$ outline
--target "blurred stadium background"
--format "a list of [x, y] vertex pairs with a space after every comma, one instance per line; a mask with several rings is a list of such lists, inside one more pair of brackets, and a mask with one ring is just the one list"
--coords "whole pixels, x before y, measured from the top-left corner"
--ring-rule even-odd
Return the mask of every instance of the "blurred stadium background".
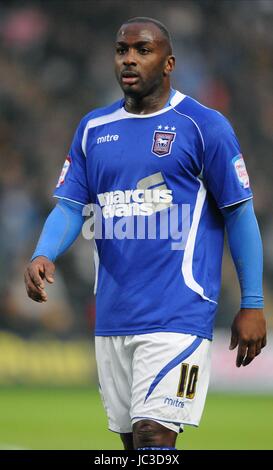
[[95, 311], [93, 294], [92, 245], [81, 236], [71, 250], [58, 261], [55, 285], [49, 288], [48, 304], [40, 305], [30, 301], [24, 292], [23, 271], [33, 250], [45, 218], [55, 203], [51, 196], [75, 129], [81, 117], [92, 108], [104, 105], [121, 96], [112, 71], [113, 43], [116, 30], [123, 21], [132, 16], [152, 16], [164, 22], [172, 33], [177, 66], [173, 81], [175, 87], [225, 114], [232, 122], [238, 134], [247, 163], [255, 196], [255, 205], [263, 237], [265, 256], [265, 290], [267, 319], [269, 330], [268, 346], [256, 360], [246, 368], [235, 369], [235, 352], [228, 351], [230, 323], [239, 306], [239, 290], [232, 264], [226, 251], [224, 261], [222, 294], [216, 324], [211, 383], [203, 421], [199, 430], [188, 429], [179, 440], [179, 448], [219, 449], [273, 449], [273, 356], [272, 352], [273, 298], [272, 286], [273, 268], [273, 185], [272, 145], [273, 129], [273, 68], [273, 0], [213, 0], [169, 1], [84, 0], [6, 1], [0, 0], [0, 221], [0, 449], [121, 449], [118, 436], [107, 431], [107, 424], [98, 395], [92, 335]]

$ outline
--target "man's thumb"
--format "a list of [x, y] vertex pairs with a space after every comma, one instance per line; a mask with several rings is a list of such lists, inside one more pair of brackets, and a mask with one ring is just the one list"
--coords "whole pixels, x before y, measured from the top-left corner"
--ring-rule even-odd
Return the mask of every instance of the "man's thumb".
[[229, 349], [229, 350], [233, 350], [238, 344], [238, 338], [236, 334], [232, 333]]

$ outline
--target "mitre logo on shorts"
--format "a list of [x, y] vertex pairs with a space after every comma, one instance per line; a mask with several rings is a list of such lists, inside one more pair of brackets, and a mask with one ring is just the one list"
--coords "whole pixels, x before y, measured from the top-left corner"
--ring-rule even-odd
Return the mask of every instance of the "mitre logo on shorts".
[[56, 186], [57, 188], [61, 186], [64, 183], [66, 175], [69, 169], [71, 162], [71, 158], [68, 154], [65, 161], [59, 178]]
[[173, 143], [175, 139], [176, 133], [172, 132], [163, 132], [155, 131], [154, 133], [153, 140], [152, 153], [153, 153], [159, 157], [167, 156], [171, 153], [172, 143]]
[[250, 184], [249, 183], [249, 179], [244, 160], [242, 155], [240, 154], [236, 156], [232, 159], [232, 160], [238, 179], [240, 183], [243, 188], [249, 188]]

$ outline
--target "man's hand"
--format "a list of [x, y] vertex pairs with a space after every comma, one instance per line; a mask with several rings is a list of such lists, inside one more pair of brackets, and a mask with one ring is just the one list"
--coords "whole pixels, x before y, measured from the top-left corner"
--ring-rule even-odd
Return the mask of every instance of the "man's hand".
[[45, 289], [44, 279], [46, 279], [51, 285], [54, 281], [53, 274], [54, 276], [55, 267], [54, 263], [47, 258], [43, 256], [38, 256], [28, 265], [24, 274], [24, 278], [27, 292], [28, 296], [33, 300], [39, 302], [47, 302], [47, 295]]
[[262, 348], [266, 346], [266, 323], [263, 311], [263, 309], [245, 309], [240, 310], [234, 318], [231, 328], [231, 340], [229, 350], [234, 350], [238, 344], [238, 349], [236, 361], [236, 366], [238, 367], [247, 365], [260, 353]]

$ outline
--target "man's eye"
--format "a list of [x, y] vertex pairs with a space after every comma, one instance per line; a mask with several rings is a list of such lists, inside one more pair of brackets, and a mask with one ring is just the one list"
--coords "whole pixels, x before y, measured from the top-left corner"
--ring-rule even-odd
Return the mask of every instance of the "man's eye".
[[117, 47], [116, 52], [118, 55], [122, 55], [126, 52], [124, 48], [118, 48]]
[[150, 52], [149, 49], [145, 48], [141, 48], [140, 50], [139, 48], [139, 53], [143, 55], [145, 55], [149, 53]]

